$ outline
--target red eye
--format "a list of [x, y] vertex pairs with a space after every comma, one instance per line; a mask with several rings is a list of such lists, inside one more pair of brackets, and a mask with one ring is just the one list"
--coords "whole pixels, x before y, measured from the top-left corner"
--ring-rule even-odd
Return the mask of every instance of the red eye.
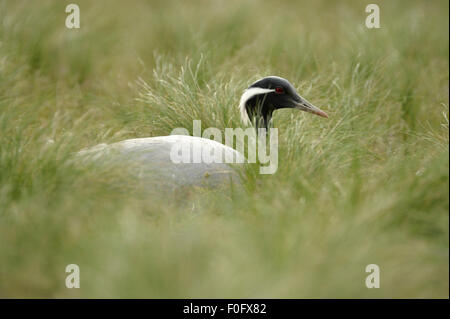
[[281, 87], [276, 87], [275, 90], [276, 93], [280, 94], [284, 93], [284, 89]]

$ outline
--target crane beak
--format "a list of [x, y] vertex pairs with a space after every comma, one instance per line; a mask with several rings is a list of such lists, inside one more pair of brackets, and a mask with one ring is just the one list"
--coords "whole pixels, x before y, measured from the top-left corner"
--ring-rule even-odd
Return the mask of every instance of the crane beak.
[[299, 102], [296, 101], [295, 104], [295, 108], [307, 112], [326, 118], [328, 118], [328, 116], [326, 113], [303, 98], [302, 99], [301, 97]]

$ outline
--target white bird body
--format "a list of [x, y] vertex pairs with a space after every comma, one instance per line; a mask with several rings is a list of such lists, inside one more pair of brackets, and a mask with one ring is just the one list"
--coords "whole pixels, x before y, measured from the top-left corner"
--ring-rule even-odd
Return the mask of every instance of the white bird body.
[[[107, 161], [118, 162], [128, 167], [138, 177], [149, 180], [152, 184], [174, 188], [181, 186], [214, 186], [224, 181], [238, 182], [239, 176], [230, 164], [223, 162], [217, 163], [193, 162], [192, 155], [195, 147], [201, 146], [201, 152], [207, 152], [211, 154], [222, 154], [224, 158], [234, 158], [237, 163], [245, 162], [244, 156], [232, 148], [212, 140], [199, 137], [183, 135], [171, 135], [155, 137], [130, 139], [110, 144], [100, 144], [91, 148], [78, 151], [79, 156], [97, 161]], [[174, 162], [171, 153], [186, 146], [190, 153], [190, 163]]]

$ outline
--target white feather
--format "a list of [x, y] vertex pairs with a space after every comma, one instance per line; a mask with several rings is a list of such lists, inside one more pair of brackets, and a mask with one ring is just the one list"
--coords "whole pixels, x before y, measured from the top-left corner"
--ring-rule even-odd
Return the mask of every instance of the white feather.
[[264, 94], [276, 91], [273, 89], [268, 89], [256, 87], [246, 89], [240, 99], [239, 106], [241, 117], [241, 119], [245, 125], [249, 125], [250, 123], [250, 119], [247, 112], [246, 108], [246, 104], [248, 100], [254, 97], [255, 95]]
[[[234, 157], [238, 163], [244, 163], [245, 159], [244, 155], [230, 147], [212, 140], [200, 137], [184, 135], [169, 135], [167, 136], [163, 136], [144, 138], [138, 138], [125, 140], [111, 144], [100, 144], [90, 148], [84, 149], [78, 152], [78, 155], [94, 155], [96, 159], [100, 156], [108, 154], [111, 150], [121, 151], [130, 154], [134, 152], [148, 153], [150, 151], [157, 152], [159, 156], [164, 157], [165, 161], [170, 161], [169, 157], [170, 153], [166, 151], [175, 144], [183, 145], [187, 145], [191, 148], [195, 144], [202, 147], [205, 151], [210, 153], [216, 149], [219, 151], [226, 156]], [[153, 154], [150, 158], [154, 158]]]

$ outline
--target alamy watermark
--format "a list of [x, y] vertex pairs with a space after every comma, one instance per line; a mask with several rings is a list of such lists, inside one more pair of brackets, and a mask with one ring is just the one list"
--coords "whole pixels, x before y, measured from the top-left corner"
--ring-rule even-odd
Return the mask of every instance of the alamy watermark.
[[76, 29], [80, 28], [80, 10], [78, 5], [76, 4], [70, 4], [66, 6], [65, 11], [65, 12], [70, 14], [66, 17], [65, 23], [66, 27], [70, 29]]
[[80, 288], [80, 269], [78, 265], [76, 264], [68, 264], [65, 269], [66, 273], [69, 273], [66, 278], [65, 283], [66, 287], [70, 289], [75, 288]]
[[368, 264], [365, 269], [366, 273], [370, 273], [366, 278], [366, 279], [365, 283], [367, 288], [371, 289], [372, 288], [380, 288], [380, 269], [378, 265], [374, 264]]
[[[277, 171], [278, 165], [278, 128], [272, 128], [268, 130], [262, 127], [257, 129], [250, 127], [245, 129], [239, 128], [225, 128], [225, 146], [223, 143], [223, 135], [220, 129], [212, 127], [207, 128], [202, 132], [200, 120], [193, 120], [193, 136], [199, 138], [181, 139], [174, 143], [170, 152], [170, 158], [173, 163], [203, 163], [207, 164], [216, 163], [260, 163], [259, 174], [273, 174]], [[170, 135], [190, 135], [186, 128], [175, 128]], [[236, 150], [234, 150], [234, 144], [236, 144]]]
[[376, 4], [368, 4], [365, 9], [366, 13], [370, 13], [367, 17], [365, 21], [365, 23], [366, 27], [370, 29], [375, 28], [380, 28], [380, 9], [378, 5]]

